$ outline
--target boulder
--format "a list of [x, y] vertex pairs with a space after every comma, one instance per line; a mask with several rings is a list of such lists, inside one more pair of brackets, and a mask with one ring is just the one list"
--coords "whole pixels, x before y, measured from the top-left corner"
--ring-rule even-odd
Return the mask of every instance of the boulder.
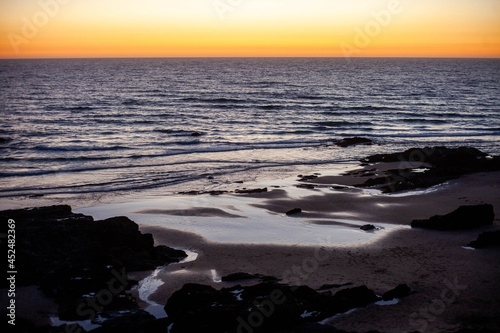
[[500, 231], [493, 231], [491, 232], [484, 232], [479, 235], [477, 239], [469, 243], [468, 246], [478, 249], [484, 248], [495, 247], [500, 247]]
[[295, 208], [293, 209], [289, 210], [291, 211], [286, 212], [286, 215], [290, 216], [292, 215], [296, 215], [302, 213], [302, 209], [300, 208]]
[[494, 216], [493, 206], [489, 204], [480, 204], [482, 205], [466, 206], [461, 206], [456, 210], [446, 215], [437, 215], [425, 220], [413, 220], [411, 224], [412, 228], [421, 228], [439, 230], [460, 230], [473, 229], [485, 225], [489, 225], [493, 224]]
[[402, 298], [407, 296], [411, 294], [411, 289], [405, 284], [400, 284], [395, 288], [385, 293], [384, 293], [382, 297], [384, 301], [388, 301], [390, 300]]
[[360, 137], [351, 137], [349, 138], [345, 138], [341, 140], [337, 141], [334, 141], [334, 144], [340, 147], [347, 147], [360, 144], [370, 145], [374, 143], [371, 139]]
[[470, 173], [481, 172], [496, 171], [500, 170], [500, 156], [490, 156], [474, 148], [464, 147], [455, 148], [437, 147], [427, 147], [425, 148], [415, 148], [409, 149], [403, 152], [388, 154], [380, 154], [369, 156], [360, 161], [367, 163], [392, 162], [399, 162], [403, 165], [414, 164], [416, 168], [424, 163], [430, 164], [429, 170], [422, 172], [416, 172], [411, 168], [394, 169], [386, 171], [383, 177], [371, 178], [361, 184], [355, 185], [359, 187], [375, 187], [387, 193], [420, 188], [427, 188]]
[[366, 224], [368, 225], [364, 225], [360, 227], [360, 229], [366, 231], [370, 231], [376, 229], [376, 227], [375, 226], [371, 224]]
[[209, 286], [193, 284], [187, 284], [173, 294], [166, 304], [165, 309], [172, 322], [171, 332], [183, 333], [188, 332], [242, 332], [251, 331], [256, 333], [265, 332], [330, 332], [331, 328], [317, 324], [317, 322], [356, 307], [365, 306], [378, 300], [377, 296], [373, 292], [364, 286], [342, 290], [333, 296], [329, 293], [319, 293], [306, 286], [291, 286], [274, 282], [263, 282], [255, 285], [244, 287], [238, 286], [217, 290]]
[[[59, 316], [61, 320], [83, 320], [76, 309], [84, 303], [94, 301], [99, 292], [104, 292], [110, 297], [101, 311], [136, 311], [138, 307], [135, 299], [125, 292], [137, 282], [127, 279], [127, 270], [148, 270], [176, 261], [187, 256], [184, 252], [163, 246], [155, 247], [152, 235], [141, 233], [137, 224], [126, 217], [116, 217], [96, 222], [91, 216], [72, 213], [70, 205], [55, 206], [27, 209], [0, 211], [0, 220], [14, 219], [16, 234], [22, 236], [17, 239], [16, 250], [16, 269], [22, 273], [17, 276], [17, 286], [36, 285], [49, 297], [53, 298], [59, 306]], [[113, 291], [110, 295], [110, 284], [113, 280]]]
[[247, 194], [264, 193], [269, 191], [267, 190], [269, 189], [265, 188], [249, 189], [243, 188], [245, 189], [237, 189], [236, 188], [235, 193], [240, 194]]

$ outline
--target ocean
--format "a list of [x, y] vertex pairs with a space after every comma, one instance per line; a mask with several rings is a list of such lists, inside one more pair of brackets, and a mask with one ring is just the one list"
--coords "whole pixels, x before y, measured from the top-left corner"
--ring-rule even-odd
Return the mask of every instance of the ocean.
[[[251, 181], [263, 176], [271, 177], [302, 171], [322, 169], [336, 164], [352, 162], [371, 154], [427, 146], [471, 146], [491, 154], [500, 154], [500, 59], [433, 59], [365, 58], [347, 60], [342, 58], [169, 58], [165, 59], [74, 59], [0, 60], [0, 197], [9, 198], [37, 196], [119, 195], [151, 192], [167, 194], [179, 191], [224, 189], [237, 181]], [[332, 140], [361, 135], [373, 140], [375, 145], [341, 148], [333, 145]]]

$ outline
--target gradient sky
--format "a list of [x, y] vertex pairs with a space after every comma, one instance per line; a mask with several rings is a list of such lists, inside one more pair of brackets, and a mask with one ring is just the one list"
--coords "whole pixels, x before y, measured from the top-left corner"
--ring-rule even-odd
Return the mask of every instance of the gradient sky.
[[[0, 58], [55, 57], [231, 56], [425, 56], [450, 57], [500, 57], [500, 0], [245, 0], [0, 0]], [[390, 10], [392, 2], [400, 5], [379, 24], [372, 13]]]

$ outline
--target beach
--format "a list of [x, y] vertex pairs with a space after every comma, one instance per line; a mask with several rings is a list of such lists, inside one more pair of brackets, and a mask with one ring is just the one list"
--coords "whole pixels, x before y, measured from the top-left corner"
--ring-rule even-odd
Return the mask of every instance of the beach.
[[[370, 178], [398, 167], [408, 170], [408, 164], [391, 162], [344, 166], [333, 170], [250, 184], [233, 184], [233, 191], [214, 194], [191, 192], [161, 199], [151, 198], [133, 202], [109, 202], [98, 206], [76, 208], [76, 212], [104, 219], [123, 214], [137, 223], [141, 232], [153, 234], [155, 244], [183, 250], [188, 254], [187, 259], [149, 271], [130, 271], [128, 276], [139, 283], [128, 292], [138, 300], [138, 306], [160, 320], [169, 318], [163, 307], [173, 295], [187, 285], [196, 284], [211, 286], [217, 290], [255, 286], [264, 277], [271, 277], [288, 286], [306, 286], [325, 294], [333, 294], [345, 288], [365, 286], [380, 296], [399, 285], [405, 285], [412, 291], [404, 297], [372, 303], [321, 320], [322, 326], [350, 332], [457, 332], [463, 329], [494, 331], [499, 329], [500, 290], [494, 280], [500, 275], [500, 253], [498, 247], [475, 249], [468, 244], [482, 233], [500, 230], [500, 219], [496, 215], [491, 225], [478, 225], [470, 230], [432, 230], [410, 227], [411, 221], [449, 213], [461, 206], [491, 204], [495, 212], [500, 211], [500, 171], [470, 173], [429, 188], [385, 193], [378, 189], [358, 186]], [[18, 314], [41, 324], [47, 323], [47, 315], [58, 307], [32, 288], [20, 289], [20, 300], [37, 294]], [[420, 174], [422, 168], [433, 169], [432, 164], [418, 162], [410, 165], [415, 174]], [[227, 280], [223, 278], [235, 273], [255, 276]], [[371, 231], [359, 229], [365, 225], [373, 225]], [[302, 211], [290, 213], [294, 208]]]

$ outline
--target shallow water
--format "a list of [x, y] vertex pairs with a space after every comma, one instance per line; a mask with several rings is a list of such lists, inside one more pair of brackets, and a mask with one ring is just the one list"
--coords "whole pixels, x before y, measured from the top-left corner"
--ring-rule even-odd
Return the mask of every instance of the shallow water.
[[[22, 197], [42, 194], [63, 200], [89, 194], [96, 200], [111, 193], [122, 195], [156, 189], [164, 195], [187, 189], [218, 189], [237, 180], [252, 181], [259, 175], [293, 173], [305, 165], [317, 170], [319, 166], [355, 160], [373, 153], [388, 152], [424, 145], [473, 146], [493, 154], [500, 153], [498, 142], [500, 131], [500, 61], [495, 59], [354, 59], [349, 63], [341, 58], [268, 59], [78, 59], [56, 60], [0, 60], [0, 111], [1, 115], [0, 136], [8, 141], [0, 144], [0, 198]], [[381, 145], [351, 147], [346, 149], [331, 146], [332, 139], [355, 135], [369, 137]]]

